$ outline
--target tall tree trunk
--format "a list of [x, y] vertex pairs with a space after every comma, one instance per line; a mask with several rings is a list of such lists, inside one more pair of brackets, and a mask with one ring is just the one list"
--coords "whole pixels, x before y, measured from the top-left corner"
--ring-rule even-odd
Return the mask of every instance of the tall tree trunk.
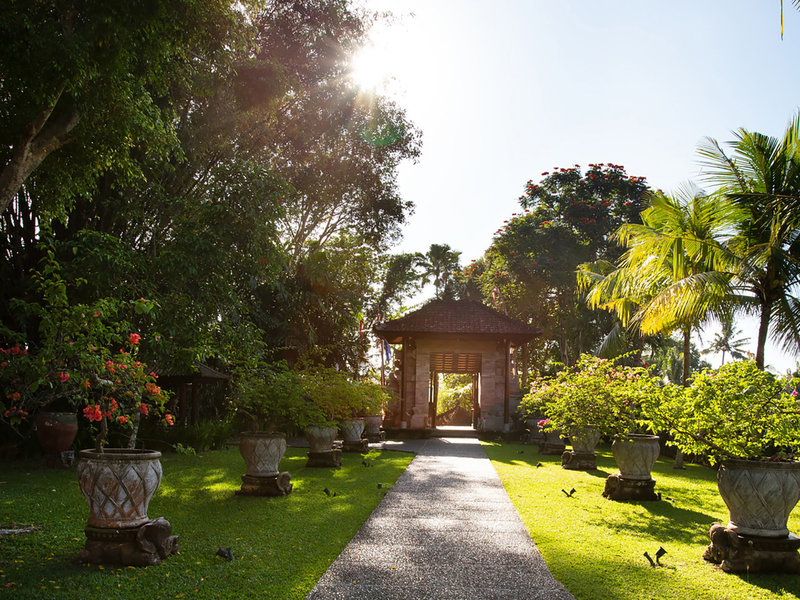
[[768, 332], [772, 300], [762, 300], [760, 319], [757, 342], [756, 363], [757, 368], [764, 370], [765, 346]]
[[[691, 327], [686, 327], [684, 330], [683, 349], [683, 361], [682, 384], [684, 387], [688, 387], [691, 368]], [[678, 448], [673, 465], [673, 469], [684, 469], [684, 456], [682, 451]]]
[[683, 360], [682, 381], [682, 385], [688, 388], [691, 369], [691, 342], [690, 338], [691, 334], [691, 328], [687, 326], [684, 330], [683, 349]]

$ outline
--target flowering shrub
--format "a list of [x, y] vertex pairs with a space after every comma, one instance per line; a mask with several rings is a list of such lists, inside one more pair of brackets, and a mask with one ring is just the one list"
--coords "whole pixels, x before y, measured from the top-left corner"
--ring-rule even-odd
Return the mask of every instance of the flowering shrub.
[[521, 409], [529, 414], [540, 411], [547, 417], [539, 422], [539, 428], [548, 431], [558, 430], [570, 435], [575, 434], [588, 427], [593, 427], [605, 435], [612, 435], [616, 433], [627, 433], [634, 429], [641, 417], [642, 399], [658, 393], [659, 382], [645, 368], [621, 366], [614, 361], [583, 355], [574, 367], [560, 371], [554, 377], [533, 382], [530, 392], [522, 400]]
[[712, 465], [724, 458], [757, 459], [770, 451], [780, 458], [800, 450], [800, 402], [797, 397], [796, 381], [780, 380], [770, 373], [757, 368], [754, 361], [728, 362], [717, 370], [706, 370], [695, 376], [690, 387], [686, 388], [672, 384], [665, 386], [662, 397], [652, 397], [646, 400], [646, 407], [653, 430], [669, 432], [674, 439], [674, 444], [684, 452], [707, 456]]
[[[95, 442], [100, 450], [107, 437], [109, 422], [129, 428], [137, 424], [140, 416], [162, 411], [168, 395], [156, 384], [157, 376], [136, 358], [142, 335], [131, 331], [126, 322], [119, 316], [123, 308], [117, 300], [102, 299], [92, 304], [69, 304], [66, 293], [66, 286], [59, 273], [59, 266], [50, 254], [43, 268], [35, 277], [43, 298], [43, 304], [27, 304], [21, 307], [38, 318], [39, 328], [36, 344], [29, 347], [23, 337], [8, 331], [0, 332], [5, 338], [17, 337], [18, 341], [0, 349], [0, 383], [3, 394], [0, 416], [14, 426], [40, 409], [78, 411], [90, 422], [99, 424], [99, 432]], [[141, 299], [133, 303], [135, 308], [148, 301]], [[165, 414], [165, 422], [170, 423], [173, 417]]]

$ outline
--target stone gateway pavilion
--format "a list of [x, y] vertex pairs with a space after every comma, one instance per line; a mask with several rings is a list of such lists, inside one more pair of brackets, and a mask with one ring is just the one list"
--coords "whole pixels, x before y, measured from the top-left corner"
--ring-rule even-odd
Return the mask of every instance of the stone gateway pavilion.
[[420, 430], [436, 426], [436, 402], [438, 390], [438, 374], [443, 373], [471, 374], [473, 378], [473, 398], [472, 425], [477, 429], [493, 431], [508, 429], [513, 411], [518, 403], [520, 386], [517, 374], [517, 348], [542, 333], [541, 329], [511, 318], [492, 308], [472, 300], [433, 300], [419, 309], [400, 318], [374, 325], [375, 334], [390, 344], [400, 344], [388, 382], [400, 400], [391, 406], [386, 417], [386, 426]]

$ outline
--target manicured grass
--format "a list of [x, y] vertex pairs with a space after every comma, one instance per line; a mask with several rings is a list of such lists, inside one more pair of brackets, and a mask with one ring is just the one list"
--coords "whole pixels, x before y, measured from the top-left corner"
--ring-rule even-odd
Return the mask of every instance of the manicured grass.
[[[78, 487], [74, 470], [42, 470], [37, 463], [0, 463], [0, 529], [10, 523], [35, 524], [42, 528], [33, 533], [0, 538], [0, 596], [11, 598], [73, 598], [77, 599], [146, 598], [304, 598], [414, 457], [400, 452], [372, 452], [365, 457], [371, 467], [362, 466], [363, 455], [345, 453], [342, 469], [307, 469], [304, 449], [289, 449], [280, 466], [291, 473], [295, 491], [286, 498], [235, 497], [234, 492], [240, 487], [244, 464], [236, 448], [197, 456], [163, 455], [164, 477], [147, 513], [151, 519], [162, 515], [171, 522], [174, 534], [180, 535], [180, 553], [158, 566], [143, 568], [119, 568], [75, 565], [72, 561], [85, 543], [83, 528], [89, 511]], [[214, 555], [219, 547], [230, 547], [236, 559], [229, 563]], [[329, 498], [322, 490], [327, 487], [337, 495]]]
[[[561, 468], [559, 456], [539, 456], [535, 447], [509, 443], [497, 444], [485, 443], [485, 448], [514, 504], [553, 574], [580, 600], [699, 600], [792, 599], [800, 597], [800, 577], [796, 575], [728, 575], [701, 558], [708, 541], [708, 531], [714, 521], [727, 523], [727, 510], [716, 490], [716, 474], [712, 469], [688, 464], [686, 471], [674, 471], [671, 459], [659, 459], [653, 473], [658, 491], [675, 501], [628, 503], [608, 501], [601, 496], [606, 476], [618, 471], [608, 448], [598, 452], [598, 472], [569, 471]], [[660, 545], [669, 552], [661, 559], [663, 567], [651, 568], [643, 554], [646, 550], [652, 557]], [[789, 524], [790, 531], [800, 532], [800, 518], [795, 510]], [[569, 491], [575, 487], [574, 497], [567, 497], [561, 490]]]

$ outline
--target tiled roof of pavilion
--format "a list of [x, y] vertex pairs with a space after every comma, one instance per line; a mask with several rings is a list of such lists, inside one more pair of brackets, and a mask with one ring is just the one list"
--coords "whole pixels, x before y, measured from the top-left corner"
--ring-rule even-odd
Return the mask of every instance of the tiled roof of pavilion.
[[541, 334], [543, 330], [507, 316], [492, 308], [472, 300], [433, 300], [417, 310], [397, 319], [376, 324], [373, 329], [376, 334], [392, 343], [397, 343], [405, 336], [440, 334], [444, 335], [461, 334], [512, 340], [516, 342], [525, 342]]

